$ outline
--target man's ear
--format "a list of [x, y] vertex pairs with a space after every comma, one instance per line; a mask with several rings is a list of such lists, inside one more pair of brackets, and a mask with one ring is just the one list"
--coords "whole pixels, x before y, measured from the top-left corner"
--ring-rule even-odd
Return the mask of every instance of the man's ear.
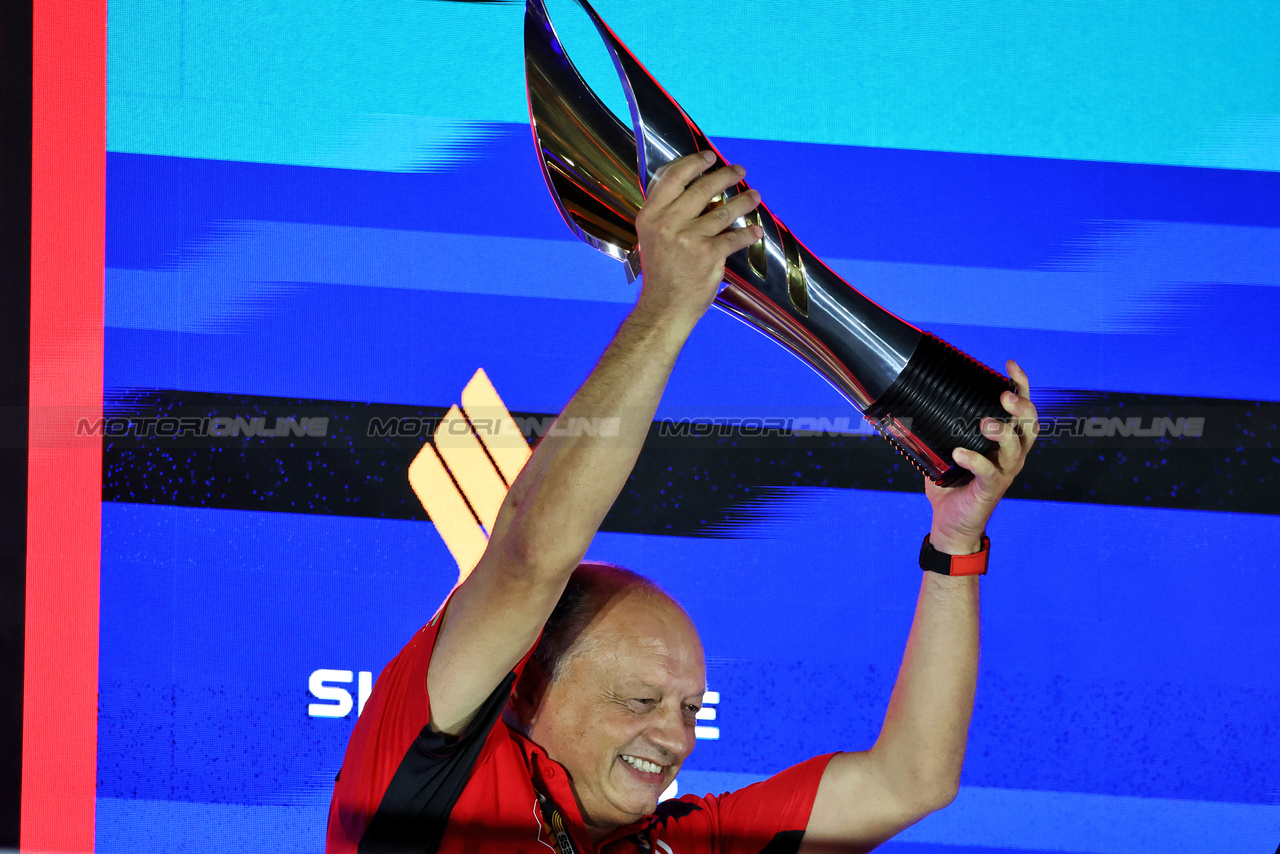
[[521, 675], [513, 687], [511, 699], [508, 708], [513, 713], [520, 728], [527, 732], [532, 727], [549, 681], [538, 664], [531, 660], [526, 665]]

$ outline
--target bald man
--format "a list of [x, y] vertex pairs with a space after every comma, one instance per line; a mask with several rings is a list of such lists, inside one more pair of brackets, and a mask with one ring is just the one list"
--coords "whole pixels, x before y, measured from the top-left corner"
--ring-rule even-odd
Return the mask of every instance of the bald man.
[[[651, 186], [637, 221], [644, 265], [641, 295], [599, 362], [559, 418], [616, 418], [620, 433], [612, 437], [546, 434], [507, 495], [482, 559], [435, 616], [382, 672], [352, 735], [330, 806], [327, 852], [637, 852], [750, 854], [804, 851], [867, 851], [951, 800], [956, 794], [974, 696], [978, 654], [978, 576], [925, 572], [907, 647], [879, 737], [871, 749], [814, 757], [755, 785], [729, 794], [657, 802], [694, 747], [694, 726], [706, 684], [703, 651], [694, 624], [676, 602], [647, 580], [620, 568], [582, 562], [592, 538], [631, 472], [678, 354], [718, 291], [726, 257], [758, 240], [760, 228], [733, 225], [760, 202], [754, 190], [710, 210], [711, 201], [746, 174], [740, 166], [708, 171], [713, 159], [696, 154], [671, 163]], [[941, 557], [983, 554], [985, 524], [1035, 441], [1035, 417], [1025, 374], [1011, 361], [1008, 369], [1020, 388], [1001, 400], [1012, 420], [983, 424], [1000, 446], [995, 460], [957, 449], [954, 460], [976, 475], [964, 488], [942, 490], [925, 483], [934, 514], [928, 541]]]

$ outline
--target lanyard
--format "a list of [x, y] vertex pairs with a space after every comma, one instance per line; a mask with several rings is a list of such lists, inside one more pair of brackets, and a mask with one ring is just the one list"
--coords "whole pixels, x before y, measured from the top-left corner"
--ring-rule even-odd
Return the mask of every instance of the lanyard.
[[576, 854], [572, 840], [565, 826], [564, 820], [559, 810], [552, 805], [547, 797], [538, 790], [537, 795], [540, 809], [544, 819], [551, 832], [556, 843], [559, 854]]
[[[540, 811], [547, 826], [550, 830], [557, 847], [558, 854], [576, 854], [576, 850], [566, 827], [562, 814], [541, 791], [535, 788]], [[652, 847], [647, 830], [643, 830], [635, 835], [637, 843], [645, 851], [652, 851]]]

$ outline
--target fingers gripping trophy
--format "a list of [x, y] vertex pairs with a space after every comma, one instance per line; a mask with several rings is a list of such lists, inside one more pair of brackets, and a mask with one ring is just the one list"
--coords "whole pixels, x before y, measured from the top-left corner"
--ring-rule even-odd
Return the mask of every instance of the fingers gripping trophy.
[[[714, 201], [724, 207], [725, 227], [756, 227], [759, 240], [728, 258], [717, 305], [796, 354], [840, 391], [893, 446], [939, 487], [962, 485], [974, 474], [956, 463], [957, 448], [992, 460], [999, 458], [999, 443], [984, 433], [983, 419], [1009, 420], [1000, 398], [1004, 392], [1018, 392], [1018, 385], [932, 334], [907, 323], [856, 290], [822, 262], [740, 180]], [[567, 224], [586, 243], [624, 263], [630, 280], [641, 272], [636, 217], [645, 201], [644, 191], [667, 165], [700, 151], [710, 153], [709, 165], [728, 165], [715, 146], [629, 51], [586, 0], [578, 0], [610, 51], [627, 97], [633, 128], [623, 125], [581, 77], [559, 41], [542, 0], [527, 0], [525, 23], [526, 77], [531, 121], [540, 164], [552, 196]], [[736, 210], [755, 208], [735, 219]]]

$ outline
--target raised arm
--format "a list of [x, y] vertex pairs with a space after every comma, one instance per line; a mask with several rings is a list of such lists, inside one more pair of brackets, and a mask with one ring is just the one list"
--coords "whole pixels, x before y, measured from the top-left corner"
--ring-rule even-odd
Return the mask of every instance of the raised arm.
[[589, 377], [561, 413], [560, 420], [583, 418], [618, 428], [558, 436], [554, 429], [544, 436], [505, 498], [483, 557], [452, 597], [434, 652], [428, 676], [432, 726], [446, 733], [459, 733], [484, 701], [535, 642], [565, 586], [633, 468], [676, 359], [688, 335], [714, 299], [727, 256], [759, 239], [755, 228], [732, 228], [733, 222], [759, 204], [757, 193], [741, 194], [727, 204], [704, 213], [711, 200], [743, 177], [740, 168], [726, 167], [705, 175], [711, 159], [698, 154], [671, 163], [654, 182], [637, 220], [644, 271], [640, 297]]
[[[803, 851], [868, 851], [924, 816], [949, 804], [958, 790], [976, 684], [979, 647], [979, 576], [951, 577], [925, 571], [904, 656], [878, 740], [869, 751], [836, 755], [824, 771], [806, 833]], [[929, 542], [941, 553], [959, 555], [981, 551], [981, 538], [990, 515], [1023, 464], [1036, 435], [1036, 411], [1029, 398], [1028, 378], [1012, 360], [1007, 365], [1020, 393], [1005, 392], [1001, 404], [1014, 418], [1004, 425], [989, 419], [983, 431], [1000, 443], [996, 462], [961, 448], [954, 453], [955, 461], [976, 475], [964, 488], [941, 489], [926, 481], [926, 492], [934, 510]]]

